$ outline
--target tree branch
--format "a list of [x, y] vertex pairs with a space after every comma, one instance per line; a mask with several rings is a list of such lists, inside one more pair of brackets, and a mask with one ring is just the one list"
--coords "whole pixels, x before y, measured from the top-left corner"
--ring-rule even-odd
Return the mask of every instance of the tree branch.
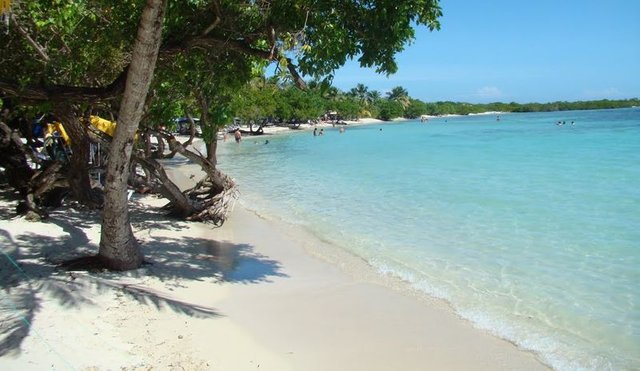
[[14, 24], [18, 31], [36, 51], [46, 62], [50, 62], [50, 58], [47, 54], [44, 48], [40, 45], [33, 39], [30, 36], [25, 29], [21, 26], [16, 17], [15, 14], [11, 13], [11, 20]]
[[176, 44], [168, 45], [160, 49], [160, 57], [164, 59], [189, 50], [193, 48], [215, 48], [213, 47], [224, 48], [226, 47], [232, 50], [248, 55], [254, 56], [271, 61], [274, 57], [267, 51], [253, 48], [249, 44], [242, 40], [224, 39], [208, 36], [199, 36], [184, 40]]
[[292, 76], [297, 87], [302, 90], [306, 90], [307, 89], [307, 85], [303, 78], [301, 77], [297, 71], [296, 67], [292, 62], [290, 58], [287, 58], [287, 67], [289, 71]]
[[67, 101], [71, 100], [78, 101], [89, 101], [108, 100], [113, 99], [124, 91], [124, 86], [128, 70], [127, 66], [113, 82], [106, 86], [100, 87], [80, 87], [61, 85], [45, 86], [47, 85], [37, 85], [23, 86], [14, 81], [6, 81], [0, 80], [0, 90], [7, 95], [30, 101]]
[[212, 3], [213, 8], [216, 17], [213, 23], [205, 29], [205, 30], [202, 34], [202, 36], [205, 36], [209, 34], [220, 22], [222, 18], [222, 14], [220, 8], [220, 6], [217, 0], [214, 0]]

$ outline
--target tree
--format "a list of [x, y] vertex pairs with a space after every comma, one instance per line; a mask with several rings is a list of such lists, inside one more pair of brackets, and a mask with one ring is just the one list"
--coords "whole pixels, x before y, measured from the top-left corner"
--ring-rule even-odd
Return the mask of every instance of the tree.
[[279, 89], [276, 85], [265, 81], [263, 77], [257, 77], [241, 88], [237, 90], [231, 104], [233, 110], [237, 116], [247, 122], [260, 122], [261, 120], [275, 116], [277, 107], [276, 97]]
[[109, 268], [117, 270], [127, 270], [136, 268], [141, 265], [143, 257], [132, 231], [129, 219], [127, 200], [127, 185], [129, 164], [136, 131], [143, 113], [144, 104], [153, 75], [160, 45], [166, 4], [166, 0], [147, 0], [140, 21], [126, 80], [126, 85], [118, 117], [119, 122], [110, 149], [110, 159], [107, 169], [107, 177], [105, 189], [105, 205], [103, 213], [99, 256], [102, 262]]
[[397, 86], [387, 93], [387, 99], [399, 102], [402, 106], [402, 107], [406, 109], [409, 105], [410, 104], [410, 100], [409, 95], [407, 90], [400, 86]]
[[419, 117], [422, 115], [427, 114], [427, 107], [425, 103], [419, 100], [415, 99], [410, 99], [410, 103], [408, 107], [407, 106], [404, 113], [404, 117], [412, 119], [415, 118]]
[[379, 118], [386, 121], [395, 118], [404, 116], [403, 115], [404, 110], [401, 103], [397, 101], [393, 100], [381, 100], [379, 106]]
[[[201, 116], [215, 112], [218, 104], [226, 104], [217, 93], [233, 91], [233, 83], [223, 78], [199, 79], [211, 71], [226, 71], [239, 82], [247, 81], [250, 75], [232, 72], [249, 70], [259, 61], [276, 64], [280, 72], [287, 75], [296, 86], [305, 88], [301, 75], [325, 78], [351, 58], [357, 58], [362, 66], [375, 68], [380, 73], [393, 73], [398, 69], [394, 57], [414, 35], [413, 26], [425, 25], [432, 30], [439, 28], [438, 18], [442, 15], [437, 0], [399, 0], [392, 3], [376, 2], [375, 6], [364, 2], [322, 0], [313, 2], [298, 0], [254, 1], [192, 0], [168, 3], [163, 39], [159, 40], [157, 86], [169, 82], [169, 69], [174, 68], [174, 79], [185, 79], [180, 84], [181, 107], [197, 108]], [[114, 268], [125, 269], [142, 260], [135, 246], [125, 213], [113, 215], [126, 208], [123, 189], [133, 143], [132, 135], [144, 110], [153, 110], [156, 94], [147, 99], [143, 88], [135, 100], [125, 88], [125, 81], [140, 77], [141, 89], [155, 76], [144, 74], [134, 66], [135, 53], [131, 55], [142, 7], [142, 2], [120, 0], [52, 2], [48, 0], [23, 1], [12, 22], [22, 32], [0, 33], [0, 40], [5, 47], [0, 57], [0, 87], [1, 95], [32, 111], [60, 106], [66, 123], [71, 126], [92, 111], [118, 112], [118, 130], [126, 132], [111, 143], [107, 203], [114, 202], [115, 206], [105, 209], [105, 231], [102, 235], [103, 256]], [[194, 155], [165, 133], [158, 133], [164, 135], [172, 148], [201, 163], [213, 180], [212, 192], [221, 191], [225, 182], [208, 160]], [[163, 193], [173, 203], [181, 203], [183, 209], [201, 213], [189, 199], [178, 195], [167, 181]], [[157, 164], [140, 159], [156, 177], [164, 183], [161, 169], [153, 168]], [[188, 80], [196, 81], [193, 95], [184, 93]], [[76, 135], [83, 138], [89, 135], [83, 125]], [[145, 10], [159, 2], [149, 0]], [[178, 64], [170, 63], [177, 58], [186, 58]], [[154, 128], [154, 122], [146, 122], [147, 127]], [[235, 64], [238, 68], [224, 69]]]
[[130, 1], [115, 8], [110, 0], [89, 6], [85, 1], [60, 2], [30, 1], [15, 4], [8, 32], [0, 32], [0, 42], [3, 46], [3, 52], [0, 56], [0, 93], [16, 107], [21, 106], [28, 114], [22, 118], [25, 123], [33, 122], [37, 112], [53, 113], [56, 120], [64, 123], [71, 140], [69, 144], [75, 156], [70, 158], [70, 166], [65, 166], [58, 171], [66, 173], [66, 179], [76, 199], [91, 208], [99, 206], [100, 202], [91, 192], [87, 166], [88, 152], [87, 134], [84, 126], [78, 122], [89, 105], [88, 100], [104, 98], [108, 100], [123, 88], [124, 78], [123, 68], [126, 63], [126, 44], [132, 41], [136, 23], [134, 14], [140, 14], [138, 5]]
[[381, 99], [381, 94], [380, 92], [376, 90], [372, 90], [367, 93], [368, 97], [367, 99], [372, 103], [374, 104], [379, 100]]
[[355, 98], [364, 106], [368, 105], [370, 103], [369, 98], [369, 94], [368, 88], [364, 85], [360, 83], [353, 88], [349, 91], [349, 95]]
[[324, 113], [324, 106], [319, 96], [310, 91], [303, 91], [293, 86], [289, 86], [278, 91], [276, 95], [276, 109], [275, 114], [282, 119], [290, 119], [298, 123], [318, 118]]

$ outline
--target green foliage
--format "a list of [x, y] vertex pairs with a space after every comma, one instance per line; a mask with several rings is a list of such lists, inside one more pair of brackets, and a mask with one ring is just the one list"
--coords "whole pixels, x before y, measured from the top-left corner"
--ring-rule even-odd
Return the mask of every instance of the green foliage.
[[497, 102], [485, 104], [473, 104], [457, 102], [437, 102], [433, 104], [426, 104], [430, 108], [429, 114], [439, 115], [446, 114], [463, 114], [487, 112], [544, 112], [574, 110], [603, 109], [622, 108], [636, 106], [640, 105], [640, 99], [634, 98], [623, 100], [601, 100], [566, 102], [534, 103], [519, 104], [514, 102], [508, 103]]
[[[234, 109], [239, 117], [257, 122], [265, 118], [277, 118], [284, 121], [292, 119], [311, 119], [316, 118], [329, 111], [336, 111], [342, 119], [350, 120], [362, 117], [374, 117], [385, 120], [401, 117], [415, 119], [423, 115], [438, 116], [450, 114], [464, 115], [487, 112], [536, 112], [540, 111], [615, 108], [640, 106], [640, 99], [621, 100], [609, 100], [577, 102], [529, 103], [525, 104], [496, 102], [487, 104], [472, 104], [463, 102], [441, 101], [428, 103], [409, 97], [407, 91], [402, 87], [396, 87], [387, 94], [388, 98], [381, 98], [379, 91], [371, 90], [362, 84], [358, 84], [346, 93], [317, 80], [309, 82], [309, 92], [295, 90], [291, 85], [279, 86], [275, 81], [265, 82], [259, 84], [253, 83], [244, 87], [233, 101]], [[296, 111], [296, 106], [301, 108]], [[321, 113], [320, 108], [325, 109]]]
[[299, 121], [305, 121], [311, 119], [316, 119], [324, 113], [324, 105], [320, 98], [316, 95], [310, 92], [301, 90], [292, 86], [281, 91], [281, 94], [277, 95], [278, 100], [277, 101], [276, 116], [280, 118], [290, 118]]
[[[24, 85], [36, 82], [76, 86], [96, 86], [110, 82], [120, 73], [125, 65], [136, 28], [142, 4], [136, 1], [112, 1], [90, 2], [79, 0], [61, 1], [22, 1], [19, 8], [14, 13], [18, 21], [11, 25], [8, 33], [0, 32], [0, 42], [4, 50], [0, 57], [0, 79], [7, 81], [16, 81]], [[21, 27], [39, 47], [40, 53], [16, 28]]]
[[288, 11], [280, 13], [288, 20], [297, 20], [300, 26], [306, 20], [306, 27], [304, 31], [304, 45], [308, 45], [307, 51], [300, 57], [300, 67], [303, 73], [316, 76], [330, 73], [349, 59], [357, 58], [362, 67], [375, 67], [378, 72], [390, 74], [396, 72], [397, 66], [394, 55], [403, 49], [414, 37], [413, 25], [425, 25], [432, 30], [440, 28], [438, 20], [442, 13], [436, 0], [399, 0], [391, 2], [366, 2], [321, 0], [313, 2], [313, 6], [304, 5], [300, 2], [283, 3], [278, 9], [279, 13], [286, 6]]
[[259, 78], [237, 91], [231, 102], [231, 106], [236, 115], [246, 121], [252, 121], [257, 122], [265, 118], [272, 117], [275, 115], [277, 102], [275, 96], [278, 92], [278, 87], [274, 84], [268, 84], [263, 79]]
[[311, 119], [315, 119], [324, 114], [326, 107], [325, 102], [321, 96], [320, 90], [313, 90], [303, 91], [291, 85], [280, 86], [273, 81], [256, 80], [238, 91], [231, 104], [237, 116], [247, 122], [252, 121], [257, 123], [265, 119], [269, 119], [286, 121], [290, 120], [305, 121]]
[[[270, 1], [187, 0], [168, 2], [164, 25], [162, 46], [151, 91], [153, 98], [146, 109], [145, 124], [150, 126], [171, 124], [175, 118], [189, 113], [196, 117], [214, 117], [219, 106], [252, 120], [274, 116], [302, 119], [315, 118], [330, 109], [339, 110], [346, 119], [379, 112], [380, 93], [371, 94], [363, 84], [357, 87], [357, 99], [349, 98], [328, 84], [331, 73], [348, 59], [357, 58], [362, 66], [375, 67], [379, 72], [392, 73], [397, 69], [394, 55], [413, 39], [415, 26], [426, 26], [432, 30], [438, 29], [441, 12], [437, 0], [397, 0], [393, 2], [378, 2], [283, 0]], [[6, 47], [0, 58], [0, 81], [45, 87], [55, 85], [70, 87], [105, 87], [126, 71], [143, 2], [131, 0], [103, 0], [98, 2], [85, 0], [33, 0], [22, 3], [15, 13], [19, 23], [41, 48], [36, 48], [18, 32], [0, 35], [0, 40]], [[271, 92], [242, 87], [244, 83], [261, 74], [269, 63], [276, 63], [283, 72], [292, 67], [307, 76], [323, 77], [315, 88], [305, 93], [281, 86]], [[201, 119], [204, 133], [211, 132], [225, 123]]]
[[361, 107], [356, 99], [352, 97], [345, 97], [342, 99], [333, 101], [328, 103], [329, 110], [338, 112], [339, 116], [345, 119], [355, 119], [363, 116], [359, 116], [365, 108], [361, 108]]
[[379, 110], [378, 118], [386, 121], [395, 118], [403, 116], [404, 110], [403, 106], [399, 101], [391, 100], [382, 100], [378, 106]]
[[405, 110], [404, 115], [407, 118], [413, 119], [421, 116], [427, 114], [427, 104], [419, 100], [415, 99], [410, 99], [410, 103]]

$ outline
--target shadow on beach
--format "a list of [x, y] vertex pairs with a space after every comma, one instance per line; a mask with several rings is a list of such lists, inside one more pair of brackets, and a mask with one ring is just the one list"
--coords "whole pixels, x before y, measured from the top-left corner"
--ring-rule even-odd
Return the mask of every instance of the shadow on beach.
[[[124, 294], [139, 304], [154, 307], [158, 310], [168, 308], [179, 314], [199, 318], [221, 316], [215, 309], [200, 303], [208, 298], [180, 297], [175, 288], [186, 287], [190, 282], [256, 284], [269, 281], [274, 277], [287, 277], [281, 271], [281, 263], [255, 252], [254, 246], [191, 236], [195, 227], [186, 222], [169, 218], [156, 209], [133, 202], [131, 206], [131, 220], [144, 252], [145, 262], [142, 268], [127, 272], [111, 272], [100, 269], [61, 268], [61, 264], [70, 260], [97, 254], [100, 212], [68, 209], [54, 211], [45, 223], [58, 226], [64, 233], [59, 236], [50, 236], [33, 231], [39, 228], [35, 222], [31, 231], [12, 233], [13, 228], [0, 229], [0, 322], [0, 357], [20, 351], [21, 344], [31, 331], [31, 326], [46, 299], [54, 300], [64, 308], [78, 308], [95, 305], [97, 297], [115, 292]], [[0, 211], [3, 217], [10, 212], [3, 207]], [[154, 231], [162, 231], [162, 236], [154, 236]], [[155, 281], [156, 285], [152, 287], [148, 284]], [[28, 223], [20, 219], [19, 223]]]

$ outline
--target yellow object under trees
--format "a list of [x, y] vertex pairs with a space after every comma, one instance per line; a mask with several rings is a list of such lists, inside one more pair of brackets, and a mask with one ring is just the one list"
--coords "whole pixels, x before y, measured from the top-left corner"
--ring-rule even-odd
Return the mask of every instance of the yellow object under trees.
[[11, 9], [11, 0], [0, 0], [0, 15], [8, 15]]
[[[107, 135], [113, 137], [114, 133], [115, 133], [116, 123], [101, 118], [97, 116], [92, 115], [90, 118], [90, 123], [94, 128]], [[54, 122], [47, 124], [45, 128], [45, 136], [55, 135], [56, 131], [68, 146], [71, 142], [70, 138], [65, 130], [63, 125], [59, 122], [55, 121]]]

